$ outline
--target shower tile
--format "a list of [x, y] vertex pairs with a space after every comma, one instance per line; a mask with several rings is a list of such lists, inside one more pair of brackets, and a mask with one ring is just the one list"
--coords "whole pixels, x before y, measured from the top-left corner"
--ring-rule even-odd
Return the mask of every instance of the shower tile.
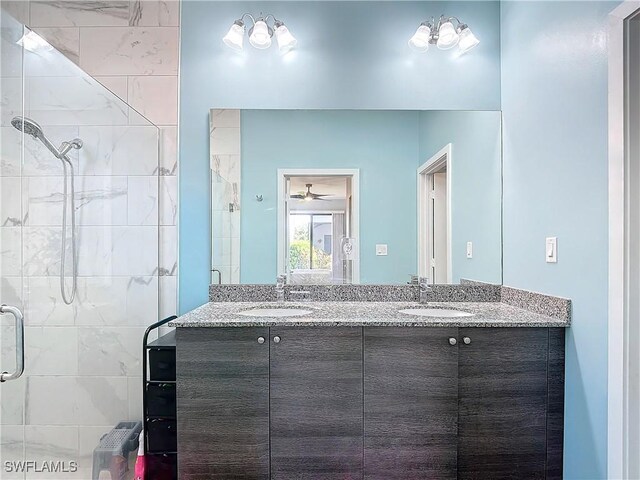
[[79, 227], [79, 244], [78, 267], [79, 274], [83, 276], [108, 276], [112, 275], [145, 276], [157, 274], [158, 256], [158, 227], [136, 226], [129, 227]]
[[210, 109], [210, 128], [225, 127], [231, 127], [240, 128], [240, 109]]
[[80, 175], [155, 175], [158, 168], [158, 129], [152, 126], [81, 126], [79, 132], [81, 137], [84, 141], [84, 146], [80, 153]]
[[133, 26], [179, 26], [179, 14], [180, 4], [179, 0], [131, 0], [130, 5], [130, 17], [129, 24]]
[[128, 97], [130, 105], [156, 125], [177, 125], [178, 97], [178, 89], [177, 76], [161, 76], [132, 76], [128, 78]]
[[20, 177], [0, 177], [0, 226], [4, 227], [11, 226], [20, 226], [23, 220], [20, 203], [21, 195], [21, 182]]
[[147, 325], [157, 319], [158, 289], [158, 277], [126, 277], [79, 277], [76, 299], [71, 307], [61, 302], [58, 277], [29, 277], [26, 294], [27, 304], [25, 311], [25, 318], [28, 325], [38, 325], [123, 326]]
[[160, 167], [161, 165], [160, 175], [167, 176], [174, 176], [177, 172], [177, 127], [173, 126], [166, 126], [164, 127], [160, 127], [160, 136], [161, 140], [160, 149]]
[[144, 327], [79, 327], [78, 332], [78, 367], [80, 375], [129, 376], [141, 374], [141, 345]]
[[[25, 460], [24, 453], [24, 428], [22, 425], [18, 426], [12, 426], [4, 425], [0, 427], [0, 456], [3, 462], [3, 470], [6, 462], [19, 462]], [[11, 480], [24, 479], [24, 473], [20, 472], [12, 472], [2, 471], [2, 480]]]
[[21, 100], [23, 92], [22, 84], [22, 80], [20, 77], [10, 78], [4, 77], [0, 79], [1, 84], [0, 95], [0, 124], [4, 127], [10, 127], [10, 121], [14, 116], [22, 114], [22, 105]]
[[21, 135], [16, 129], [11, 126], [2, 126], [0, 129], [0, 177], [9, 176], [21, 176]]
[[22, 274], [22, 259], [21, 252], [22, 248], [21, 227], [0, 227], [0, 264], [2, 268], [2, 276], [18, 276]]
[[[4, 304], [12, 305], [24, 310], [22, 299], [23, 297], [22, 289], [23, 285], [23, 278], [19, 276], [9, 276], [4, 274], [4, 266], [0, 270], [0, 298]], [[2, 315], [0, 318], [0, 324], [4, 324], [13, 323], [13, 318], [9, 315]]]
[[128, 179], [127, 212], [128, 220], [128, 225], [158, 225], [159, 220], [158, 213], [158, 196], [159, 180], [157, 176], [143, 176], [145, 177], [130, 176]]
[[143, 414], [142, 389], [142, 376], [134, 376], [128, 378], [128, 421], [138, 421], [142, 420]]
[[[8, 382], [2, 383], [2, 400], [0, 403], [0, 429], [4, 430], [4, 425], [23, 425], [23, 420], [26, 377], [23, 376], [15, 380]], [[15, 337], [12, 336], [7, 338], [7, 341], [15, 342]], [[3, 368], [8, 369], [7, 364], [3, 358]], [[13, 358], [10, 364], [12, 368], [15, 364]], [[5, 341], [3, 339], [3, 349], [6, 349]], [[3, 351], [3, 357], [5, 354]]]
[[[76, 27], [40, 27], [35, 28], [35, 32], [43, 38], [67, 58], [75, 64], [79, 65], [79, 33], [80, 29]], [[27, 71], [31, 71], [29, 68]]]
[[25, 94], [26, 110], [29, 116], [37, 120], [40, 125], [126, 125], [128, 121], [128, 106], [120, 98], [104, 88], [87, 74], [80, 72], [77, 76], [51, 77], [27, 77], [26, 82]]
[[172, 276], [177, 274], [177, 258], [178, 254], [177, 249], [177, 226], [162, 226], [160, 229], [160, 269], [159, 271], [161, 276]]
[[177, 75], [178, 63], [178, 41], [179, 31], [178, 27], [89, 27], [81, 29], [80, 34], [80, 67], [91, 75]]
[[177, 280], [176, 276], [163, 276], [159, 278], [160, 286], [160, 313], [159, 318], [163, 319], [177, 314]]
[[26, 25], [30, 25], [29, 12], [29, 2], [24, 0], [2, 0], [2, 5], [3, 9], [16, 19], [19, 22]]
[[[101, 437], [111, 431], [114, 425], [95, 426], [78, 426], [79, 434], [79, 470], [85, 470], [90, 475], [92, 464], [93, 451], [100, 441]], [[91, 478], [90, 476], [85, 478]]]
[[211, 132], [211, 153], [215, 155], [240, 155], [240, 128], [214, 127]]
[[106, 88], [125, 102], [127, 101], [127, 76], [94, 76], [95, 79]]
[[28, 326], [25, 329], [25, 354], [29, 361], [28, 375], [78, 375], [78, 333], [76, 327], [50, 327]]
[[[24, 275], [29, 276], [41, 276], [58, 275], [60, 270], [61, 229], [56, 227], [23, 227], [23, 261]], [[71, 250], [69, 241], [67, 245], [67, 253], [70, 259]]]
[[108, 377], [104, 376], [80, 377], [56, 376], [28, 376], [27, 384], [26, 425], [114, 425], [128, 415], [127, 388], [127, 377]]
[[[34, 461], [40, 464], [45, 461], [58, 461], [65, 462], [68, 467], [69, 462], [77, 462], [79, 454], [79, 434], [77, 426], [31, 426], [27, 425], [24, 432], [25, 438], [25, 457], [30, 461]], [[33, 476], [27, 475], [27, 478], [31, 478], [40, 480], [57, 479], [73, 480], [75, 478], [81, 478], [72, 473], [48, 472], [32, 472]]]
[[178, 184], [177, 177], [173, 176], [162, 176], [160, 179], [160, 225], [177, 225], [178, 198]]
[[94, 0], [84, 1], [76, 0], [56, 1], [49, 0], [45, 1], [31, 1], [31, 26], [119, 26], [128, 25], [129, 13], [129, 0], [114, 0], [104, 1]]
[[[83, 225], [127, 225], [127, 178], [111, 176], [75, 176], [76, 222]], [[28, 225], [58, 226], [62, 225], [63, 192], [64, 177], [27, 177], [23, 179], [25, 204], [24, 211], [28, 213]]]

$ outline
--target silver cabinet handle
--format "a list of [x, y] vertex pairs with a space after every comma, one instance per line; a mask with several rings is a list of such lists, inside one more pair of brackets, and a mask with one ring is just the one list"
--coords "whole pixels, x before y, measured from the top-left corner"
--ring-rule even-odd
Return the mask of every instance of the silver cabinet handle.
[[264, 344], [265, 342], [265, 338], [261, 336], [259, 338], [258, 336], [257, 342], [260, 344]]
[[274, 336], [273, 340], [275, 344], [276, 343], [280, 343], [281, 339], [279, 336]]
[[23, 374], [24, 368], [24, 321], [22, 312], [18, 308], [5, 305], [0, 305], [0, 314], [11, 313], [14, 317], [15, 321], [16, 343], [16, 368], [14, 372], [10, 374], [7, 372], [0, 373], [0, 382], [4, 382], [17, 379]]
[[451, 337], [450, 336], [449, 341], [450, 345], [454, 346], [455, 345], [457, 344], [457, 340], [455, 338]]
[[466, 345], [468, 345], [472, 342], [471, 341], [470, 337], [464, 337], [463, 339], [463, 343]]

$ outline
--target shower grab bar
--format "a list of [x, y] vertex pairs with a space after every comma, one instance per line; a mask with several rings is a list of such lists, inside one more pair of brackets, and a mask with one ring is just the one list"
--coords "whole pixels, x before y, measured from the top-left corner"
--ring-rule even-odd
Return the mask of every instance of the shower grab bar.
[[16, 368], [14, 372], [10, 374], [7, 372], [0, 373], [0, 382], [4, 382], [17, 379], [23, 374], [24, 370], [24, 318], [22, 312], [16, 307], [5, 305], [0, 305], [0, 314], [11, 313], [14, 317], [15, 321], [16, 339]]

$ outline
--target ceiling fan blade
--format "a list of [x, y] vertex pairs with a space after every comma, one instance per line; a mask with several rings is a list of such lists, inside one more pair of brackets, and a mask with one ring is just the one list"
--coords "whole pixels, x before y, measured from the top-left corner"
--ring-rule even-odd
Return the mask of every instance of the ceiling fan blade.
[[296, 195], [290, 195], [290, 198], [303, 199], [306, 197], [303, 195], [298, 194]]

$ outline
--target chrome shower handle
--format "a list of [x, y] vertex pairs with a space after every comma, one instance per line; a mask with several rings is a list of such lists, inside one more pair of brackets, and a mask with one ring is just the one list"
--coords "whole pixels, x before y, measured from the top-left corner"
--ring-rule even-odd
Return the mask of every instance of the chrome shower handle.
[[24, 318], [22, 312], [16, 307], [5, 305], [0, 305], [0, 314], [11, 313], [14, 317], [15, 321], [16, 339], [16, 368], [14, 372], [10, 374], [7, 372], [0, 373], [0, 382], [4, 382], [17, 379], [23, 374], [24, 368]]

